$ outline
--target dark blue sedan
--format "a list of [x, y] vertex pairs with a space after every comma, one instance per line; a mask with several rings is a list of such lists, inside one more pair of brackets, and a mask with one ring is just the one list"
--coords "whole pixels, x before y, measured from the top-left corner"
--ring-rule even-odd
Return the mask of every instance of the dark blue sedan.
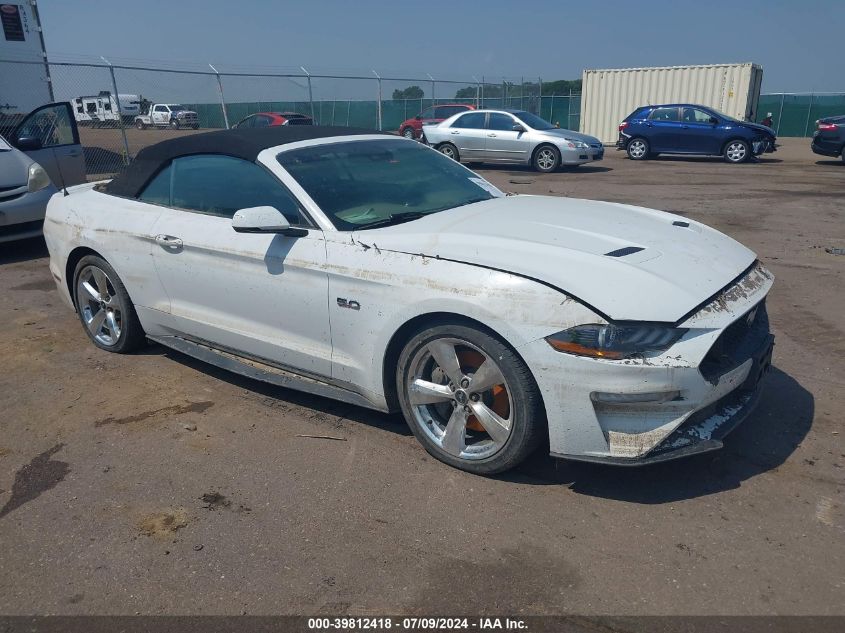
[[741, 163], [761, 154], [775, 151], [776, 136], [771, 128], [758, 124], [738, 120], [707, 107], [691, 104], [669, 104], [639, 107], [620, 123], [617, 148], [627, 151], [629, 159], [642, 160], [664, 153], [670, 154], [723, 156], [726, 161], [732, 163]]

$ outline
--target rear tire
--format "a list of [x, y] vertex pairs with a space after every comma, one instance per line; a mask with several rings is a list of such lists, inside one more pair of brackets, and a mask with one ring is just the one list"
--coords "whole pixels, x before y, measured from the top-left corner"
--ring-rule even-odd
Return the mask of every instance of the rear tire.
[[735, 139], [728, 142], [724, 148], [723, 155], [726, 161], [733, 164], [738, 164], [747, 161], [751, 156], [751, 152], [748, 143], [740, 139]]
[[80, 260], [75, 269], [73, 279], [73, 298], [79, 318], [88, 337], [98, 348], [115, 353], [127, 353], [137, 350], [146, 343], [146, 337], [126, 288], [113, 268], [101, 257], [94, 255], [87, 255]]
[[460, 158], [458, 150], [456, 146], [451, 143], [447, 142], [442, 144], [437, 148], [441, 153], [457, 162], [460, 162]]
[[174, 120], [170, 122], [170, 127], [175, 130], [176, 130], [180, 129], [180, 125], [178, 121]]
[[142, 130], [144, 130], [146, 127], [145, 123], [143, 121], [139, 120], [137, 120], [135, 125], [137, 129]]
[[402, 136], [409, 139], [413, 140], [417, 137], [416, 136], [414, 129], [411, 127], [406, 127], [401, 133]]
[[647, 160], [650, 156], [650, 147], [648, 141], [643, 138], [637, 137], [629, 141], [626, 147], [626, 152], [630, 160]]
[[493, 335], [468, 325], [442, 322], [422, 329], [406, 343], [397, 363], [396, 384], [402, 411], [413, 433], [431, 455], [449, 465], [475, 474], [490, 475], [506, 471], [520, 464], [542, 441], [546, 427], [541, 395], [529, 369], [514, 351]]

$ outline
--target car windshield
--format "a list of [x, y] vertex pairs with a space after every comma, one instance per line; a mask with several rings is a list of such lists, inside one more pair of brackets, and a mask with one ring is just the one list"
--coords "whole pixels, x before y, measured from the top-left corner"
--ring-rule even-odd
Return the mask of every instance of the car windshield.
[[743, 122], [735, 118], [725, 114], [720, 111], [713, 108], [709, 109], [716, 115], [721, 118], [732, 122], [739, 123]]
[[555, 126], [538, 116], [526, 111], [513, 111], [512, 114], [521, 120], [530, 127], [536, 130], [545, 130], [554, 129]]
[[451, 159], [423, 145], [398, 139], [364, 140], [324, 144], [286, 151], [279, 154], [277, 160], [317, 204], [339, 230], [365, 229], [413, 220], [423, 216], [503, 195], [494, 186]]

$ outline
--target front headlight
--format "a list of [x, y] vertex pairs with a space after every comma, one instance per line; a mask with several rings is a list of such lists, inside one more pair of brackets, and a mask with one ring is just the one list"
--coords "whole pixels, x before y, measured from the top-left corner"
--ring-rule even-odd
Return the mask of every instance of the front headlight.
[[30, 164], [28, 171], [28, 188], [29, 192], [35, 192], [45, 188], [51, 184], [51, 181], [46, 171], [37, 163]]
[[666, 350], [681, 338], [687, 330], [668, 326], [652, 325], [613, 325], [586, 324], [573, 327], [549, 336], [545, 340], [558, 351], [584, 356], [616, 360], [630, 357], [639, 354]]
[[589, 145], [579, 140], [569, 139], [563, 139], [569, 147], [575, 149], [588, 149]]

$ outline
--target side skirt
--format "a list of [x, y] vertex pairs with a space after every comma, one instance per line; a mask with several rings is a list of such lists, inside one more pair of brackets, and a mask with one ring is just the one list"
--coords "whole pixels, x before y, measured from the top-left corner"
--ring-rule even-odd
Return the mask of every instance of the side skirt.
[[259, 361], [241, 356], [203, 344], [175, 336], [148, 336], [149, 339], [182, 353], [225, 370], [256, 380], [282, 387], [332, 399], [367, 408], [387, 412], [386, 408], [378, 406], [357, 392], [313, 377], [303, 376], [292, 371]]

